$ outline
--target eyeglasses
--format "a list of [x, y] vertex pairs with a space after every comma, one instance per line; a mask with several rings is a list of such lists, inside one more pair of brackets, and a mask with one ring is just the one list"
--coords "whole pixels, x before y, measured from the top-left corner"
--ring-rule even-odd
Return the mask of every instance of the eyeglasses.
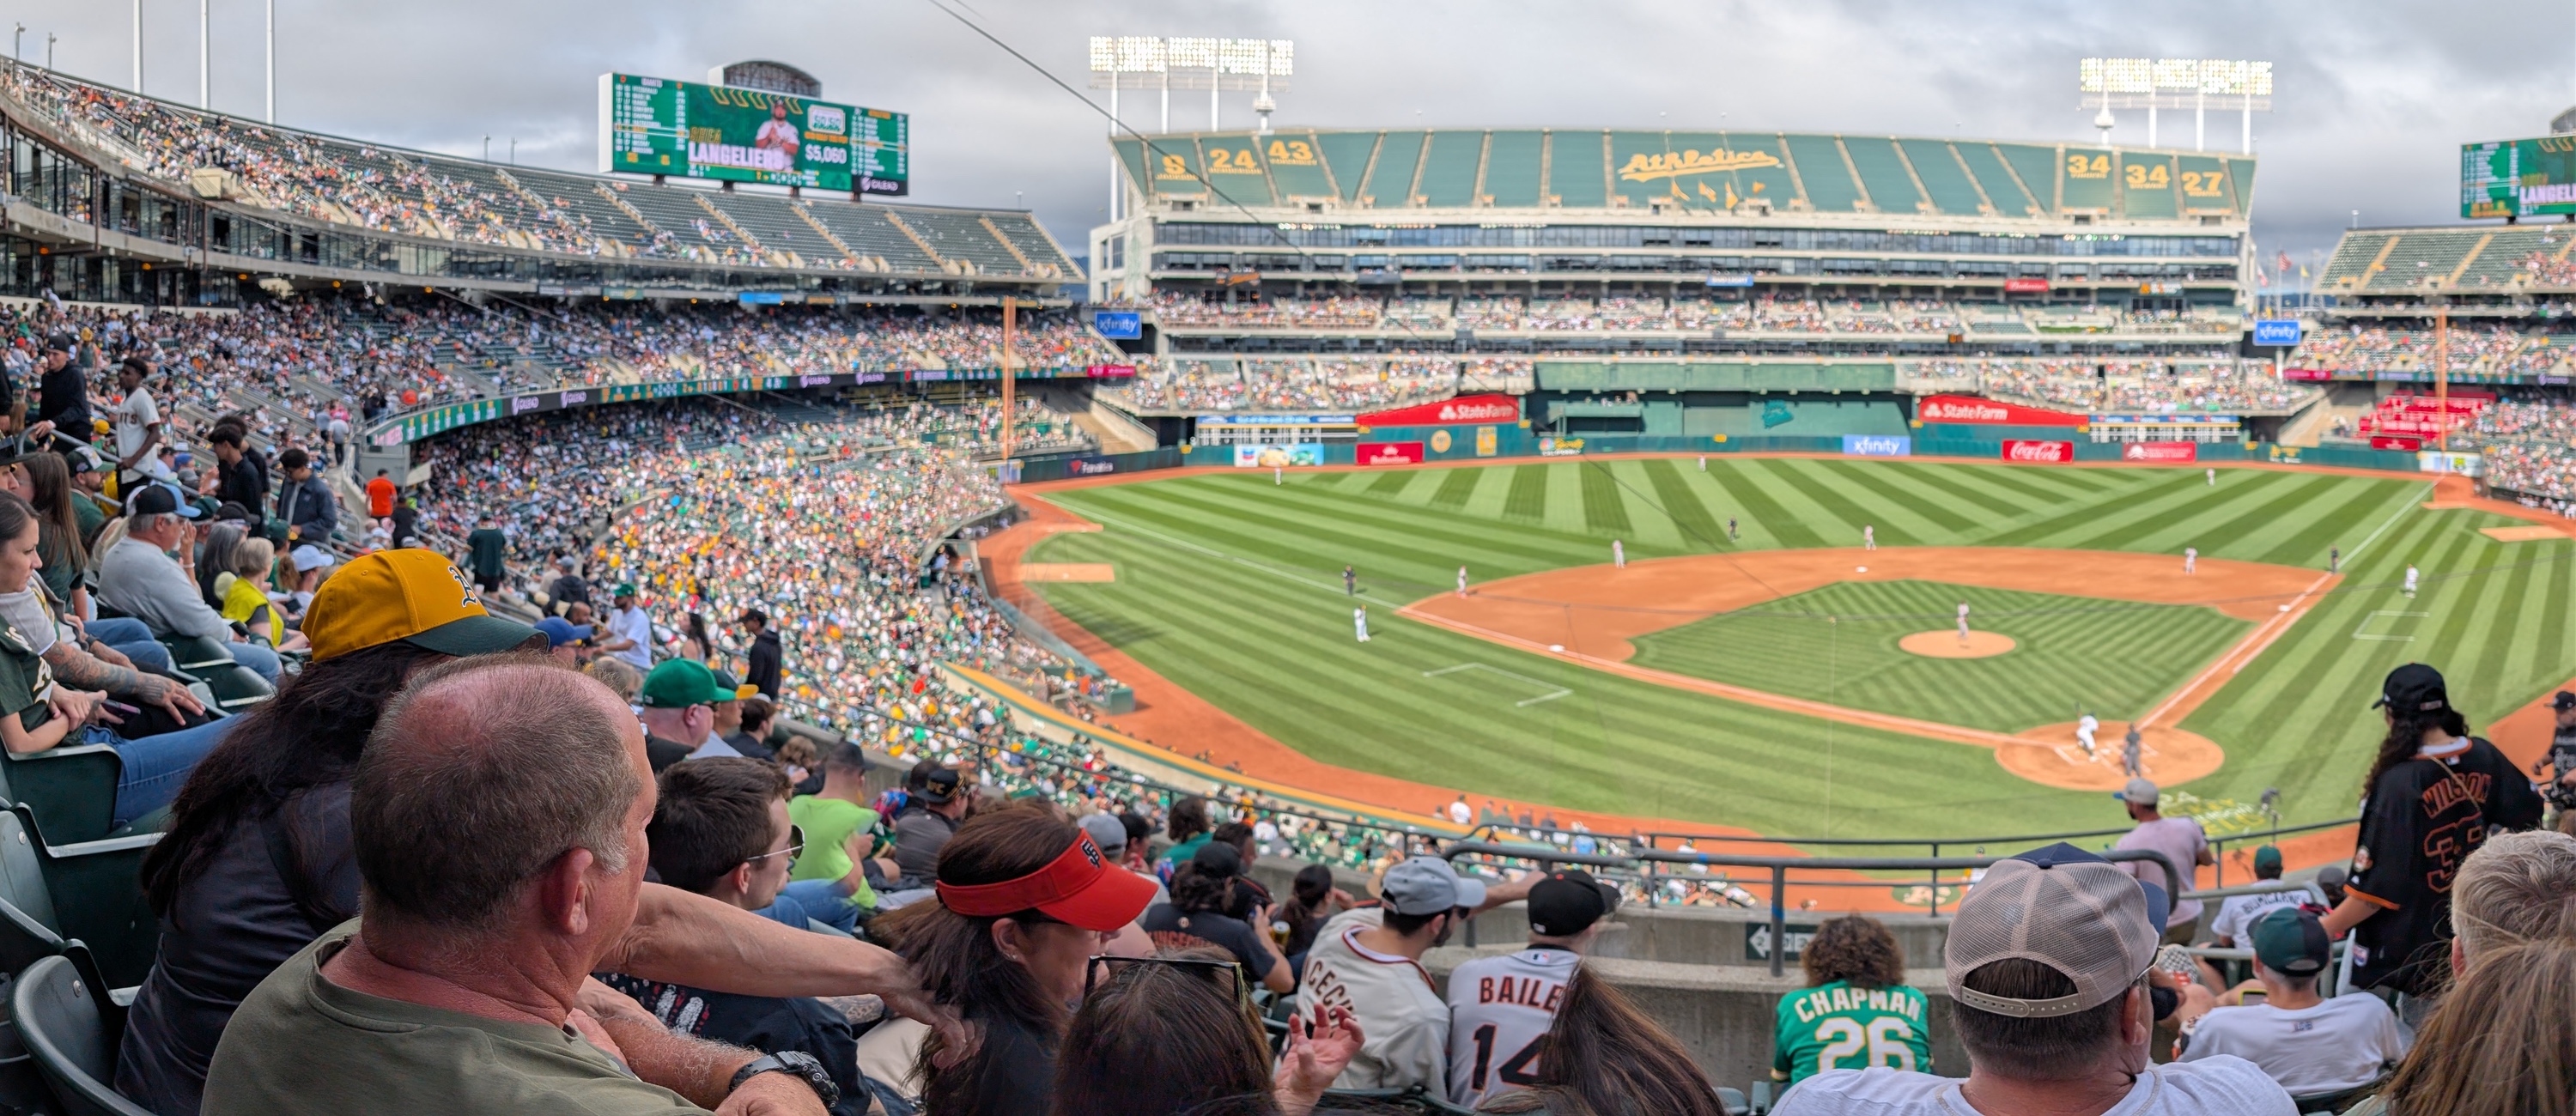
[[1135, 958], [1093, 954], [1088, 960], [1086, 967], [1084, 995], [1087, 1000], [1094, 989], [1101, 971], [1108, 968], [1114, 980], [1117, 967], [1131, 965], [1161, 965], [1193, 970], [1212, 975], [1219, 970], [1224, 970], [1239, 1002], [1249, 1005], [1251, 992], [1245, 982], [1242, 965], [1238, 962], [1187, 958], [1143, 957]]
[[788, 856], [791, 862], [804, 850], [805, 838], [800, 826], [791, 824], [789, 835], [789, 843], [787, 848], [748, 857], [745, 861], [754, 863], [772, 857], [783, 855]]

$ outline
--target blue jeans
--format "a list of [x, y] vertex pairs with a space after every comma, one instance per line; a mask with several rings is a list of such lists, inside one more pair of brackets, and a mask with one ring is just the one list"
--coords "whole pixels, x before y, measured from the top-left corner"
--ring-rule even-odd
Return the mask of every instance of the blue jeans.
[[79, 744], [108, 744], [118, 751], [122, 764], [111, 825], [122, 826], [171, 802], [196, 764], [226, 736], [239, 719], [226, 717], [194, 728], [131, 740], [118, 736], [110, 726], [93, 725], [81, 730]]
[[755, 913], [798, 929], [808, 929], [807, 919], [834, 927], [845, 934], [854, 933], [858, 922], [859, 909], [841, 890], [838, 880], [809, 880], [792, 882], [786, 885], [770, 907], [764, 908]]
[[170, 671], [172, 660], [166, 647], [156, 640], [148, 627], [140, 620], [119, 617], [95, 620], [85, 623], [85, 629], [91, 637], [123, 654], [139, 668], [157, 673]]
[[263, 640], [245, 643], [230, 643], [224, 644], [236, 664], [247, 668], [258, 674], [273, 687], [278, 683], [281, 662], [279, 654]]

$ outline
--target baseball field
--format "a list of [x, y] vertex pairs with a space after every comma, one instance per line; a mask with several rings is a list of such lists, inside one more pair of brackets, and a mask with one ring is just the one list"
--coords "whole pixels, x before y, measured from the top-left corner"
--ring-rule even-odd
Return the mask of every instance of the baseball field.
[[[2567, 630], [2576, 540], [2485, 509], [2428, 506], [2431, 478], [2265, 469], [2066, 468], [1937, 462], [1717, 456], [1302, 472], [1198, 473], [1024, 491], [1096, 526], [1038, 541], [1024, 561], [1097, 573], [1027, 585], [1064, 619], [1190, 696], [1321, 764], [1509, 802], [1804, 836], [1920, 835], [2110, 827], [2123, 819], [2099, 788], [2119, 783], [2119, 730], [2145, 719], [2149, 772], [2211, 817], [2245, 809], [2275, 787], [2285, 822], [2348, 816], [2380, 722], [2368, 705], [2387, 668], [2420, 659], [2449, 673], [2454, 699], [2480, 727], [2576, 676], [2576, 637]], [[2071, 724], [2087, 712], [2106, 722], [2098, 754], [2082, 753]], [[1983, 657], [1946, 649], [1965, 604]], [[1369, 641], [1355, 637], [1356, 607], [1366, 607]]]

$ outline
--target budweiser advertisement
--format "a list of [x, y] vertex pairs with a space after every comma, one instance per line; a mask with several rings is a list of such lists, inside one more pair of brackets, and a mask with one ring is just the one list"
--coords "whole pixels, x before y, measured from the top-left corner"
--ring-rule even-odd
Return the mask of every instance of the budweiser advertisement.
[[2071, 441], [2037, 440], [2017, 440], [2005, 440], [2002, 444], [2002, 459], [2011, 462], [2046, 463], [2069, 463], [2074, 460], [2075, 446]]
[[2325, 369], [2283, 367], [2279, 374], [2281, 379], [2291, 381], [2330, 381], [2333, 377], [2332, 370]]
[[2012, 278], [2006, 280], [2003, 286], [2004, 291], [2008, 293], [2043, 293], [2050, 290], [2050, 281], [2043, 278]]
[[2089, 421], [2086, 415], [2027, 407], [1971, 396], [1935, 395], [1923, 399], [1918, 406], [1917, 418], [1924, 423], [1954, 423], [2037, 426], [2083, 426]]
[[1424, 459], [1424, 443], [1417, 441], [1384, 443], [1359, 443], [1356, 448], [1356, 460], [1359, 465], [1388, 465], [1421, 463]]
[[2193, 462], [2197, 460], [2197, 442], [2140, 442], [2126, 444], [2122, 450], [2121, 459], [2126, 462]]
[[1512, 396], [1500, 394], [1481, 394], [1457, 397], [1442, 401], [1356, 416], [1357, 425], [1367, 427], [1467, 424], [1514, 423], [1521, 418], [1519, 402]]

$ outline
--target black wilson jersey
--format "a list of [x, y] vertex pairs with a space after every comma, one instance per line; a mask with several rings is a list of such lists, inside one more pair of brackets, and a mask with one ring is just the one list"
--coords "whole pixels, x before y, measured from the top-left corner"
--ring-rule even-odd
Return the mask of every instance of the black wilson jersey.
[[2532, 828], [2540, 822], [2543, 806], [2528, 777], [2485, 740], [2472, 738], [2467, 746], [2436, 757], [2421, 753], [2383, 773], [2365, 801], [2348, 893], [2384, 908], [2355, 928], [2354, 981], [2361, 988], [2387, 984], [2414, 994], [2426, 973], [2446, 965], [2450, 938], [2449, 893], [2460, 862], [2492, 833]]

